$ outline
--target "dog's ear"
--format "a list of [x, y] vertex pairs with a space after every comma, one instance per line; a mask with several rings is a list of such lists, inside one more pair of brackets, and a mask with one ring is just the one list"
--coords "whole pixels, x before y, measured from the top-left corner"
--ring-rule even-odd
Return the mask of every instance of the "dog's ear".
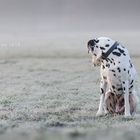
[[94, 46], [95, 44], [95, 39], [91, 39], [93, 40], [89, 40], [87, 45], [90, 46]]
[[94, 50], [94, 45], [96, 44], [95, 39], [91, 39], [93, 40], [89, 40], [87, 44], [88, 52], [88, 54], [91, 48], [93, 52]]

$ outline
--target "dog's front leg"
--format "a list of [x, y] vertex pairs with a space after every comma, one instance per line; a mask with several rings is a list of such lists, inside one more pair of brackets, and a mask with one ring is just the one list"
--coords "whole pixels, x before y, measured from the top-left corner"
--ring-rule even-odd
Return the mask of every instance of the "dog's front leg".
[[124, 94], [125, 108], [125, 115], [124, 113], [125, 116], [123, 117], [127, 118], [131, 117], [130, 110], [129, 96], [129, 87], [128, 86], [129, 82], [128, 81], [124, 81], [126, 82], [123, 82], [123, 88]]
[[104, 113], [104, 102], [106, 89], [107, 83], [103, 81], [101, 81], [100, 86], [100, 101], [98, 111], [97, 110], [96, 116], [102, 116]]

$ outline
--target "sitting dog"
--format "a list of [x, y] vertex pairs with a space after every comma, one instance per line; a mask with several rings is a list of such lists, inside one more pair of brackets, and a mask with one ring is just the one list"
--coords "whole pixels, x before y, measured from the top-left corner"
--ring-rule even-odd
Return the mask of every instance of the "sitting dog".
[[[88, 53], [90, 53], [92, 57], [92, 62], [94, 66], [98, 66], [99, 65], [101, 67], [100, 72], [101, 77], [100, 86], [100, 101], [98, 110], [96, 114], [97, 116], [101, 116], [110, 112], [122, 114], [124, 113], [125, 118], [130, 117], [135, 112], [138, 99], [137, 96], [135, 88], [136, 75], [136, 71], [133, 64], [132, 63], [127, 49], [118, 42], [113, 40], [113, 39], [106, 37], [102, 37], [91, 40], [89, 40], [87, 44], [88, 49]], [[119, 95], [122, 99], [121, 104], [118, 104], [121, 102], [117, 102]], [[116, 100], [116, 102], [113, 101]]]

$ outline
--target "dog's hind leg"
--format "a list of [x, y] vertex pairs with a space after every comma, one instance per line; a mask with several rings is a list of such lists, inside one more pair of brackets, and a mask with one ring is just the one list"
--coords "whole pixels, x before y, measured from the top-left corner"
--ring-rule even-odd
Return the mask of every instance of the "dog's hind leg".
[[105, 98], [105, 112], [106, 114], [111, 113], [115, 113], [115, 105], [116, 101], [115, 100], [115, 96], [112, 92], [108, 91], [107, 93], [106, 91]]

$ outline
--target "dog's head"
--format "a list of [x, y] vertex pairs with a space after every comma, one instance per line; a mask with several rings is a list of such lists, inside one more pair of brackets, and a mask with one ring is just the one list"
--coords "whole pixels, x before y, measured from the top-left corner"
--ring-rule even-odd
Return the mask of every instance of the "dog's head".
[[104, 53], [112, 46], [115, 41], [114, 41], [111, 39], [107, 37], [101, 37], [99, 38], [93, 39], [88, 41], [87, 45], [88, 51], [92, 57], [92, 62], [94, 65], [95, 66], [99, 66], [101, 63], [102, 58], [103, 54]]

